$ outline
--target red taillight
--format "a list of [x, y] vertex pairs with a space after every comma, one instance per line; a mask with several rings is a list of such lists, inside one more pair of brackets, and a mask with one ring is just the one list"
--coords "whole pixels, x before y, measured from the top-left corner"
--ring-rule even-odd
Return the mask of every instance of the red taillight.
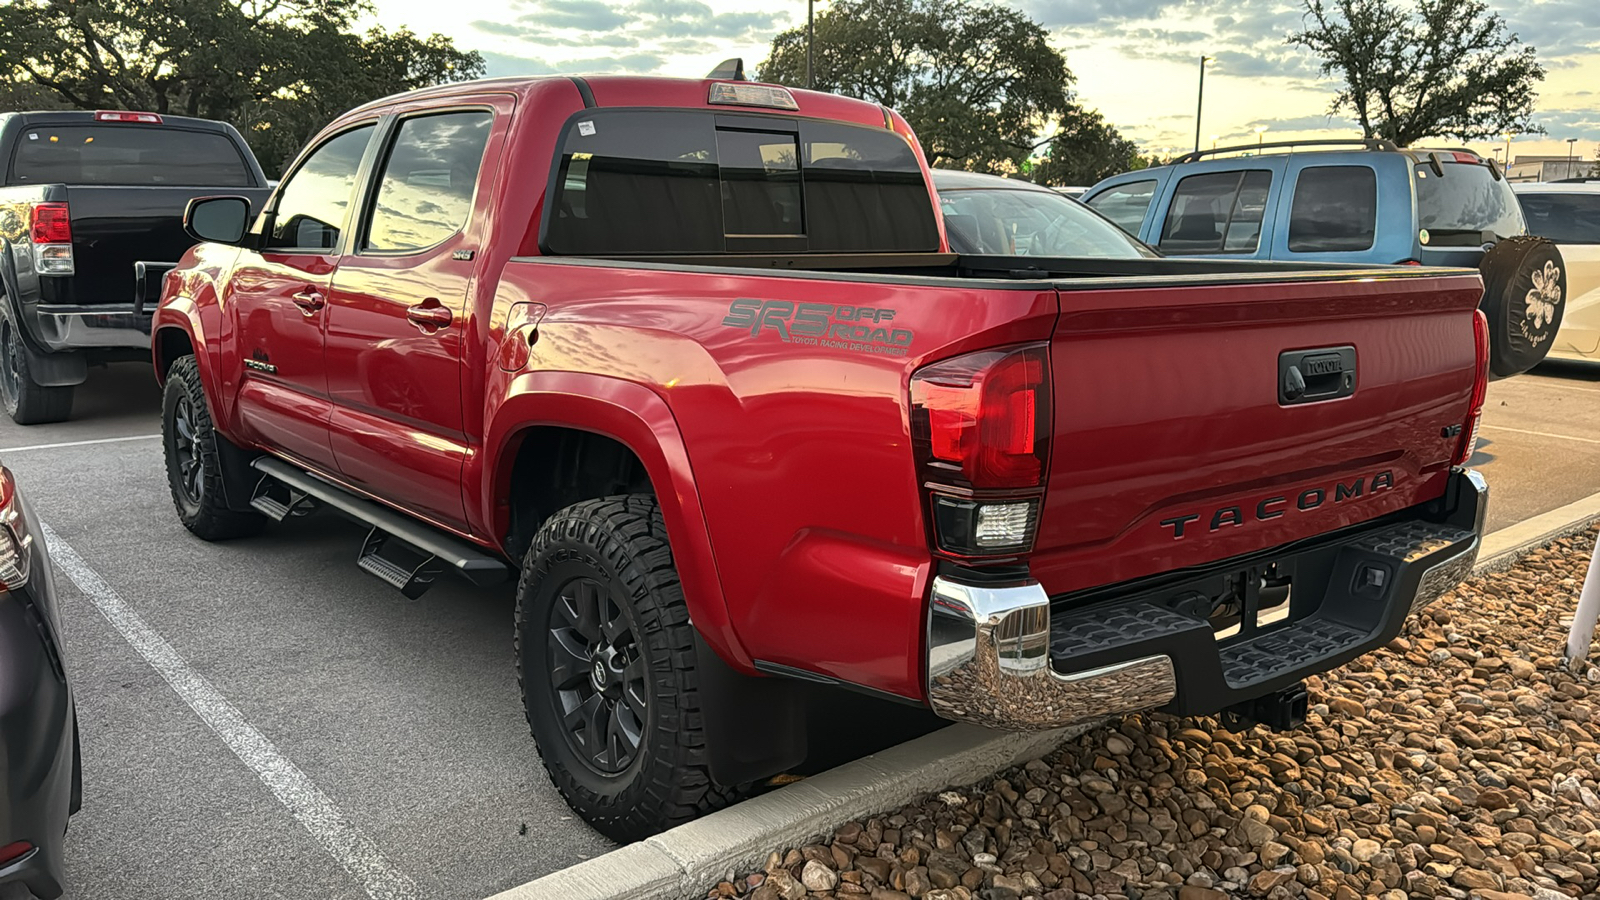
[[1479, 309], [1474, 315], [1475, 367], [1474, 382], [1468, 416], [1464, 422], [1461, 435], [1452, 464], [1459, 466], [1466, 465], [1475, 451], [1478, 431], [1487, 391], [1489, 370], [1489, 355], [1490, 349], [1489, 330], [1485, 314]]
[[1460, 151], [1453, 151], [1451, 155], [1457, 163], [1479, 164], [1483, 162], [1482, 158], [1473, 153]]
[[32, 203], [30, 219], [30, 237], [33, 244], [71, 244], [72, 238], [68, 204], [59, 202]]
[[1050, 374], [1046, 344], [972, 353], [929, 366], [913, 374], [910, 387], [913, 440], [921, 479], [928, 496], [934, 546], [948, 555], [965, 558], [1013, 557], [1031, 550], [1037, 529], [1051, 430]]
[[1048, 446], [1050, 414], [1050, 393], [1048, 360], [1045, 345], [1032, 345], [1018, 348], [977, 352], [938, 363], [918, 371], [911, 380], [911, 400], [917, 438], [927, 446], [923, 463], [938, 480], [954, 480], [958, 485], [979, 490], [1033, 488], [1042, 485]]
[[18, 841], [0, 847], [0, 868], [8, 865], [33, 850], [33, 845], [25, 841]]
[[18, 589], [27, 582], [31, 565], [32, 538], [16, 494], [13, 474], [6, 468], [0, 465], [0, 592]]
[[1413, 259], [1405, 259], [1395, 263], [1396, 265], [1417, 266], [1421, 266], [1422, 264], [1419, 260]]
[[106, 122], [123, 122], [157, 124], [162, 124], [162, 119], [160, 115], [148, 112], [116, 111], [98, 111], [95, 116], [95, 121]]

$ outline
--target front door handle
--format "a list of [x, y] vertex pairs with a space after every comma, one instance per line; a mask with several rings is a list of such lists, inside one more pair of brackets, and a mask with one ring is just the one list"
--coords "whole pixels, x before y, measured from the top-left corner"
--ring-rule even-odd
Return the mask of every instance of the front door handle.
[[319, 291], [309, 286], [302, 290], [292, 295], [292, 299], [305, 316], [310, 316], [325, 306], [325, 296]]
[[452, 309], [442, 306], [436, 298], [428, 298], [421, 303], [407, 308], [407, 319], [424, 334], [431, 334], [451, 324], [453, 317]]

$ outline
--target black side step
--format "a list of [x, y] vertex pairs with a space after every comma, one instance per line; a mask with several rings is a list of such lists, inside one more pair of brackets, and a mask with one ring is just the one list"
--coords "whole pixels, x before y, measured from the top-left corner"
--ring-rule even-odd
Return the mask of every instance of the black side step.
[[314, 511], [317, 502], [309, 495], [264, 475], [256, 485], [250, 504], [252, 508], [276, 522], [280, 522], [287, 518], [304, 516]]
[[[453, 570], [477, 586], [490, 586], [503, 583], [512, 575], [509, 564], [460, 539], [444, 533], [372, 501], [366, 499], [274, 457], [262, 456], [252, 462], [253, 468], [285, 486], [292, 496], [296, 491], [374, 529], [365, 541], [359, 563], [362, 569], [407, 592], [408, 597], [420, 596], [438, 571]], [[258, 487], [257, 496], [265, 494]]]

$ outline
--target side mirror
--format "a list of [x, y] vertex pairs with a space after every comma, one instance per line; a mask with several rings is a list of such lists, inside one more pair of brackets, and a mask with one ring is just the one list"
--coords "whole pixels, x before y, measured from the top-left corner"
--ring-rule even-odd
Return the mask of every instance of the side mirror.
[[235, 245], [241, 245], [249, 226], [250, 202], [245, 197], [223, 196], [198, 198], [190, 201], [185, 211], [183, 223], [186, 232], [198, 241]]

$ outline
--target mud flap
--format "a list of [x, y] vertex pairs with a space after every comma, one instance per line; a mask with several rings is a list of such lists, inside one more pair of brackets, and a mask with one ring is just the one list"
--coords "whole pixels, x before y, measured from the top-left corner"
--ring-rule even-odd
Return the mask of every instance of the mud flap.
[[700, 707], [712, 780], [727, 787], [760, 781], [794, 768], [805, 760], [808, 747], [806, 730], [808, 701], [805, 683], [785, 678], [748, 676], [731, 669], [697, 633], [695, 641]]

